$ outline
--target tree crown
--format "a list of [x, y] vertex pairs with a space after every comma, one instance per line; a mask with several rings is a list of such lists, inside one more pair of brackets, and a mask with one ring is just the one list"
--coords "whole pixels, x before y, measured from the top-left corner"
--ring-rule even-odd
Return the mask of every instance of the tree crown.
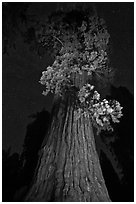
[[109, 102], [105, 99], [102, 102], [100, 99], [100, 94], [96, 91], [93, 90], [94, 86], [89, 83], [93, 83], [93, 77], [96, 76], [99, 81], [106, 78], [111, 70], [109, 66], [108, 51], [108, 45], [110, 36], [107, 30], [104, 20], [98, 17], [97, 15], [84, 10], [74, 10], [66, 12], [59, 11], [49, 17], [46, 25], [42, 27], [41, 31], [38, 34], [40, 44], [41, 43], [49, 48], [53, 54], [54, 58], [54, 61], [52, 65], [47, 67], [47, 70], [42, 72], [42, 76], [40, 80], [40, 84], [46, 85], [46, 91], [42, 93], [46, 95], [50, 92], [60, 95], [61, 97], [65, 97], [65, 93], [69, 91], [73, 87], [77, 88], [71, 90], [75, 91], [76, 99], [77, 113], [76, 115], [77, 119], [83, 115], [87, 117], [90, 117], [93, 123], [99, 130], [104, 129], [111, 129], [110, 120], [114, 122], [119, 122], [118, 118], [122, 117], [121, 106], [117, 101]]

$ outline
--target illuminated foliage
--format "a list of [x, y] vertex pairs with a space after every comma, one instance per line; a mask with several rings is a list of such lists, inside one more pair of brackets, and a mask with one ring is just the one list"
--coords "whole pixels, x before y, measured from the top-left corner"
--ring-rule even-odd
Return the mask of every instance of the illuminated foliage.
[[122, 116], [121, 110], [122, 108], [118, 101], [109, 101], [109, 102], [105, 99], [102, 101], [100, 101], [100, 95], [95, 89], [94, 91], [94, 86], [90, 85], [90, 83], [96, 75], [98, 81], [108, 78], [109, 73], [113, 71], [109, 65], [108, 52], [108, 45], [110, 36], [107, 30], [104, 20], [96, 16], [96, 15], [79, 11], [75, 13], [79, 18], [79, 20], [73, 16], [69, 20], [67, 16], [73, 15], [73, 12], [67, 14], [62, 11], [55, 14], [55, 19], [53, 15], [52, 15], [46, 25], [42, 27], [38, 34], [39, 38], [39, 42], [45, 46], [49, 47], [54, 57], [54, 61], [52, 65], [47, 67], [47, 70], [42, 72], [42, 76], [40, 80], [40, 83], [46, 86], [46, 91], [42, 92], [45, 96], [50, 92], [57, 94], [62, 97], [65, 97], [66, 92], [70, 90], [73, 86], [77, 88], [75, 94], [77, 97], [76, 101], [77, 113], [77, 118], [79, 118], [83, 113], [86, 117], [90, 117], [93, 123], [93, 125], [97, 127], [98, 132], [102, 129], [112, 129], [110, 125], [110, 121], [119, 122], [118, 118]]
[[112, 101], [107, 101], [106, 99], [100, 100], [100, 95], [95, 89], [94, 91], [94, 86], [89, 84], [87, 84], [81, 88], [78, 94], [78, 95], [80, 103], [77, 112], [77, 119], [81, 117], [81, 115], [83, 115], [90, 118], [92, 121], [93, 125], [97, 128], [98, 132], [98, 133], [102, 130], [113, 130], [110, 123], [112, 122], [117, 123], [120, 121], [118, 120], [122, 115], [122, 107], [121, 107], [119, 102], [114, 100]]

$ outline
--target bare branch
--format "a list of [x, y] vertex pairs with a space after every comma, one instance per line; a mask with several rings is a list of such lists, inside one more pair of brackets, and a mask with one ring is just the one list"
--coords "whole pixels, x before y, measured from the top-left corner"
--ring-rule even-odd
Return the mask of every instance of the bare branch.
[[61, 40], [55, 36], [53, 36], [54, 38], [62, 44], [62, 46], [64, 46]]

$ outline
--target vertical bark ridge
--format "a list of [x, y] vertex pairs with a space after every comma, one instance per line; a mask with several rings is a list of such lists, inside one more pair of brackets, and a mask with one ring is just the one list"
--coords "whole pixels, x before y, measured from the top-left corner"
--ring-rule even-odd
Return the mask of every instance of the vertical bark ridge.
[[66, 138], [65, 138], [67, 126], [68, 124], [68, 120], [70, 108], [68, 105], [68, 108], [66, 112], [66, 116], [64, 125], [61, 139], [60, 150], [59, 155], [58, 153], [57, 166], [56, 177], [57, 183], [56, 190], [55, 194], [56, 198], [60, 197], [61, 195], [62, 186], [64, 185], [64, 172], [63, 174], [64, 168], [66, 157]]
[[[80, 164], [79, 169], [80, 167], [80, 187], [82, 192], [81, 196], [82, 195], [81, 199], [83, 200], [81, 201], [87, 201], [87, 199], [88, 195], [87, 197], [88, 192], [87, 187], [88, 183], [87, 185], [86, 180], [87, 176], [86, 171], [86, 164], [84, 154], [85, 150], [84, 152], [84, 144], [83, 144], [84, 142], [82, 136], [82, 132], [81, 128], [82, 128], [81, 124], [81, 120], [78, 120], [78, 133], [77, 137], [80, 145], [79, 146], [79, 151], [80, 151], [82, 147], [82, 151], [80, 155], [80, 162], [81, 160]], [[92, 199], [88, 200], [91, 201], [91, 200]]]
[[[96, 186], [95, 184], [97, 190], [99, 188], [100, 189], [99, 194], [100, 192], [99, 197], [99, 201], [106, 201], [104, 200], [110, 201], [110, 200], [107, 189], [105, 183], [102, 173], [102, 171], [100, 165], [99, 159], [97, 154], [95, 146], [95, 142], [93, 132], [92, 125], [90, 120], [88, 120], [89, 126], [88, 125], [89, 129], [89, 132], [91, 129], [91, 131], [90, 135], [92, 136], [91, 139], [88, 144], [92, 141], [93, 146], [93, 150], [96, 156], [92, 158], [94, 158], [94, 175], [93, 177], [96, 184]], [[88, 136], [89, 138], [89, 133]]]
[[[71, 145], [69, 147], [69, 151], [67, 153], [67, 159], [68, 157], [67, 162], [67, 168], [68, 166], [67, 170], [69, 171], [69, 179], [68, 186], [69, 184], [68, 196], [70, 199], [73, 198], [73, 193], [74, 189], [73, 186], [74, 188], [73, 183], [73, 163], [74, 159], [73, 161], [74, 148], [74, 144], [73, 131], [73, 118], [71, 115], [72, 119], [71, 117], [72, 120], [68, 122], [71, 123], [72, 123], [71, 126], [71, 135], [69, 135], [71, 138]], [[73, 112], [73, 107], [71, 111]]]
[[[67, 154], [66, 159], [65, 167], [64, 171], [65, 171], [64, 175], [65, 185], [63, 191], [65, 196], [66, 195], [68, 194], [70, 183], [69, 185], [70, 181], [70, 178], [69, 180], [70, 176], [70, 160], [68, 155], [70, 155], [70, 152], [72, 144], [71, 133], [72, 135], [72, 130], [73, 114], [73, 109], [71, 106], [70, 112], [68, 124], [68, 132], [66, 136], [66, 138], [68, 146]], [[69, 122], [70, 121], [72, 122]]]
[[[83, 115], [81, 118], [82, 128], [82, 134], [84, 146], [84, 153], [85, 161], [86, 173], [85, 182], [86, 180], [85, 184], [86, 188], [85, 190], [86, 194], [88, 193], [86, 192], [91, 192], [91, 196], [90, 200], [94, 201], [93, 200], [93, 186], [94, 184], [92, 179], [91, 170], [93, 169], [93, 165], [91, 164], [89, 169], [89, 163], [88, 158], [89, 150], [87, 145], [88, 141], [86, 137], [86, 133], [88, 136], [88, 132], [85, 132], [85, 121], [83, 124], [84, 119]], [[92, 155], [92, 159], [94, 156], [96, 155]], [[87, 198], [87, 196], [86, 197], [87, 200], [85, 200], [86, 201], [88, 200]]]
[[76, 200], [77, 200], [81, 201], [81, 197], [82, 191], [80, 187], [80, 182], [79, 184], [80, 178], [79, 168], [80, 162], [80, 156], [79, 145], [77, 135], [77, 121], [76, 121], [74, 116], [73, 127], [73, 133], [75, 145], [74, 158], [75, 167], [74, 170], [74, 187], [77, 193]]

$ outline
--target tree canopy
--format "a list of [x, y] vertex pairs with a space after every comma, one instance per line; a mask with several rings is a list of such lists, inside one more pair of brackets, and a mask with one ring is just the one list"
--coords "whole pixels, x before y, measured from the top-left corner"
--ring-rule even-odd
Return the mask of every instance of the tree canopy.
[[48, 48], [49, 52], [51, 52], [54, 58], [54, 61], [52, 65], [47, 67], [47, 70], [42, 72], [42, 76], [40, 80], [40, 83], [46, 86], [46, 91], [42, 92], [45, 96], [50, 92], [54, 93], [64, 98], [66, 94], [71, 94], [71, 87], [74, 92], [74, 96], [76, 100], [77, 114], [77, 119], [81, 117], [82, 114], [90, 118], [99, 131], [98, 132], [102, 129], [112, 129], [110, 125], [110, 119], [114, 122], [119, 122], [118, 117], [119, 119], [122, 115], [120, 103], [116, 101], [109, 101], [109, 102], [105, 99], [101, 102], [100, 95], [94, 88], [94, 77], [99, 84], [102, 80], [105, 84], [111, 71], [112, 74], [112, 70], [109, 64], [108, 50], [109, 46], [109, 40], [110, 36], [107, 30], [107, 28], [104, 20], [98, 17], [93, 11], [94, 10], [82, 9], [80, 6], [75, 8], [67, 11], [59, 10], [51, 15], [47, 20], [45, 25], [43, 25], [37, 34], [37, 38], [42, 45]]

